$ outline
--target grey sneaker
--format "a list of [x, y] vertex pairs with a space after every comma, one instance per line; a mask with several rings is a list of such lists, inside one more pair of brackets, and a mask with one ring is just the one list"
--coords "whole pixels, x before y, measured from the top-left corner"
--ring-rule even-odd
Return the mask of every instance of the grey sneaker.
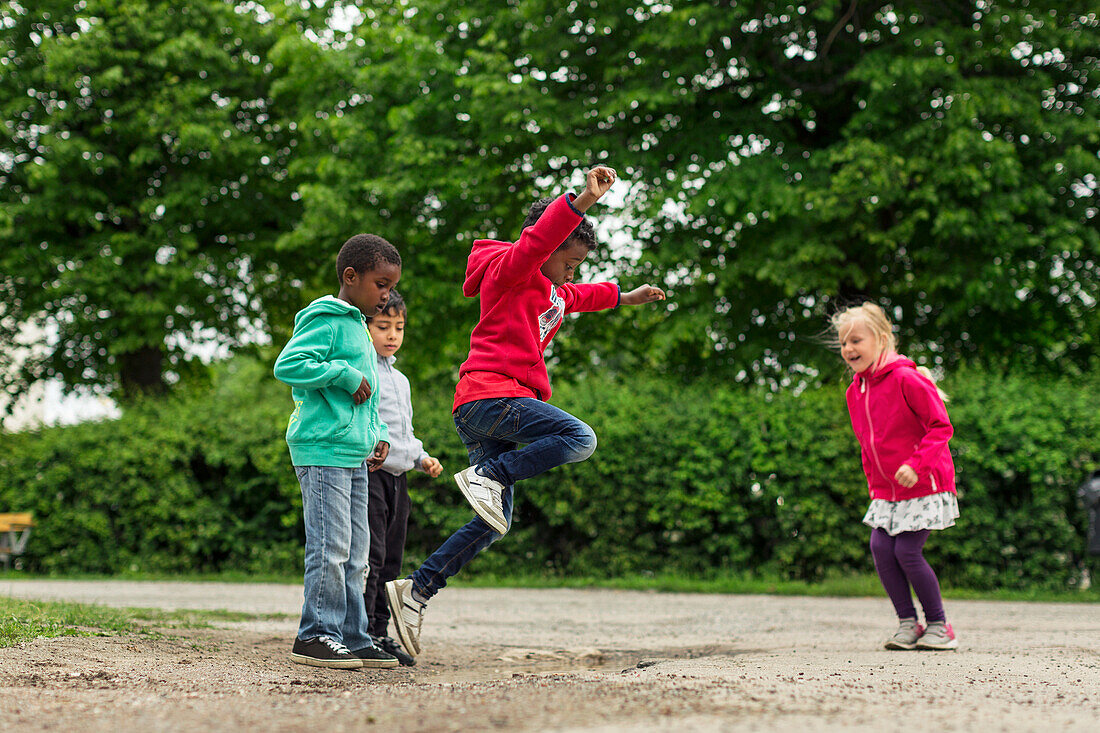
[[917, 641], [921, 636], [924, 630], [915, 618], [901, 619], [898, 629], [885, 643], [885, 648], [895, 650], [911, 650], [916, 648]]
[[953, 650], [957, 648], [958, 642], [955, 634], [950, 624], [946, 622], [931, 622], [924, 634], [916, 641], [916, 648], [931, 650]]
[[412, 596], [412, 581], [408, 579], [399, 579], [385, 583], [385, 590], [388, 604], [397, 634], [402, 644], [410, 655], [414, 658], [420, 651], [419, 640], [425, 605], [415, 600]]
[[292, 650], [291, 659], [295, 663], [318, 667], [344, 669], [354, 669], [363, 667], [363, 660], [353, 654], [341, 643], [327, 636], [322, 636], [309, 640], [295, 639]]
[[472, 466], [454, 476], [457, 484], [477, 515], [499, 534], [504, 535], [508, 530], [508, 524], [503, 511], [503, 500], [502, 495], [505, 488], [502, 484], [492, 479], [481, 475]]

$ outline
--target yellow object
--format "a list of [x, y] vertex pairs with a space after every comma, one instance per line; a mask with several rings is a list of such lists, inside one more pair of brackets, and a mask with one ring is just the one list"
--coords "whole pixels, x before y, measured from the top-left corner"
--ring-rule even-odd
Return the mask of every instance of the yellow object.
[[23, 553], [30, 535], [31, 529], [34, 525], [32, 514], [28, 512], [20, 513], [0, 513], [0, 559], [5, 569], [9, 566], [10, 556], [19, 555]]
[[26, 529], [35, 526], [31, 512], [23, 513], [0, 513], [0, 532], [5, 532], [15, 530], [17, 531]]

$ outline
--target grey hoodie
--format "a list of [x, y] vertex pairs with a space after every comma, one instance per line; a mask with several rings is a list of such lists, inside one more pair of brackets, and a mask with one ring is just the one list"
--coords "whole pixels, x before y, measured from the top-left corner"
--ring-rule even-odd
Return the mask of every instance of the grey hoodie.
[[394, 367], [396, 357], [377, 355], [378, 390], [380, 399], [378, 410], [382, 421], [388, 426], [390, 450], [382, 469], [393, 475], [400, 475], [412, 469], [423, 471], [421, 462], [430, 455], [425, 451], [422, 443], [414, 434], [412, 419], [411, 387], [408, 378]]

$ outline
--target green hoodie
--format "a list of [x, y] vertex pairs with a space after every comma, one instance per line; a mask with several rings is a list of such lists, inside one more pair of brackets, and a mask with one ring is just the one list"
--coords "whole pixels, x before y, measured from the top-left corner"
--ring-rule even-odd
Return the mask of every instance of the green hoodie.
[[[274, 377], [291, 386], [295, 409], [289, 420], [286, 437], [294, 466], [314, 465], [353, 468], [360, 466], [373, 451], [378, 441], [388, 441], [388, 431], [378, 414], [377, 372], [375, 351], [363, 316], [357, 307], [333, 296], [325, 296], [314, 301], [296, 315], [293, 334], [274, 364]], [[364, 403], [355, 406], [352, 397], [365, 376], [373, 392]]]

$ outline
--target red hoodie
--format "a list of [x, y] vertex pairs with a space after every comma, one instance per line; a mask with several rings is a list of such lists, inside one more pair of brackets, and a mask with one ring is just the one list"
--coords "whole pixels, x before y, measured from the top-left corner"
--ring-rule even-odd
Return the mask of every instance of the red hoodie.
[[514, 243], [491, 240], [476, 240], [469, 256], [463, 292], [466, 297], [480, 296], [480, 318], [472, 333], [469, 357], [461, 366], [453, 409], [470, 401], [495, 397], [526, 396], [548, 401], [551, 389], [544, 357], [545, 350], [561, 325], [564, 314], [613, 308], [619, 304], [619, 287], [613, 283], [575, 284], [568, 283], [556, 288], [539, 268], [570, 235], [583, 218], [572, 207], [567, 194], [552, 202], [535, 224], [524, 229], [518, 241]]
[[[845, 395], [853, 428], [861, 447], [862, 460], [871, 498], [895, 501], [906, 500], [946, 491], [955, 493], [955, 470], [948, 446], [953, 430], [944, 404], [933, 382], [918, 371], [913, 361], [899, 357], [872, 372], [855, 373]], [[908, 464], [919, 476], [914, 487], [904, 488], [893, 477], [902, 464]]]

